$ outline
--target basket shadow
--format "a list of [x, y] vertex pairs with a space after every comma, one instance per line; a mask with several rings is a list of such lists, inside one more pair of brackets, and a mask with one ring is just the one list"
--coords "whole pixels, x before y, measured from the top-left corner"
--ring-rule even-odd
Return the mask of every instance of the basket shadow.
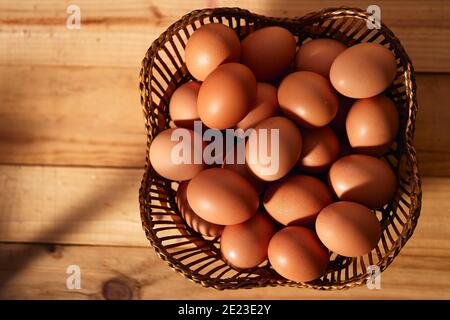
[[[61, 219], [70, 222], [65, 224], [59, 223], [41, 231], [41, 236], [35, 238], [21, 249], [12, 251], [4, 250], [0, 250], [0, 263], [1, 267], [0, 278], [0, 295], [4, 287], [26, 268], [43, 253], [45, 252], [37, 246], [33, 247], [34, 244], [38, 245], [47, 244], [49, 245], [49, 252], [51, 252], [54, 244], [48, 244], [49, 235], [53, 238], [52, 243], [60, 243], [64, 235], [76, 232], [82, 228], [85, 223], [94, 217], [98, 218], [99, 212], [98, 207], [98, 203], [106, 203], [111, 200], [111, 197], [120, 200], [124, 192], [122, 185], [112, 184], [93, 193], [85, 200], [83, 205], [77, 205], [75, 209], [56, 214]], [[56, 240], [54, 235], [60, 235]], [[73, 223], [74, 219], [79, 222]], [[10, 258], [13, 254], [13, 259]], [[6, 246], [9, 244], [3, 244]]]
[[[58, 77], [59, 73], [52, 77], [33, 78], [28, 74], [36, 71], [33, 66], [1, 66], [3, 72], [0, 79], [0, 163], [7, 171], [10, 163], [12, 169], [21, 168], [23, 163], [39, 168], [39, 164], [47, 162], [44, 154], [49, 153], [50, 164], [69, 157], [53, 147], [47, 148], [46, 141], [59, 136], [49, 129], [58, 121], [64, 121], [63, 117], [75, 117], [77, 113], [54, 111], [59, 107], [58, 103], [69, 105], [69, 99], [80, 104], [80, 108], [90, 107], [88, 100], [80, 94], [80, 84], [73, 82], [79, 78], [68, 77], [63, 79]], [[51, 215], [46, 215], [47, 220], [42, 222], [33, 216], [33, 212], [23, 212], [24, 218], [29, 215], [31, 220], [39, 221], [40, 229], [35, 232], [33, 237], [13, 237], [10, 241], [6, 235], [11, 233], [13, 229], [7, 229], [9, 222], [20, 223], [19, 219], [8, 221], [8, 206], [1, 205], [0, 233], [5, 232], [1, 238], [0, 263], [0, 296], [6, 285], [47, 252], [41, 248], [48, 243], [49, 253], [54, 246], [48, 242], [64, 244], [65, 236], [78, 234], [94, 219], [108, 219], [108, 213], [115, 209], [99, 210], [99, 204], [109, 204], [113, 198], [115, 203], [129, 199], [124, 196], [131, 187], [117, 184], [117, 180], [107, 179], [101, 183], [101, 188], [92, 188], [88, 191], [83, 190], [82, 197], [68, 196], [59, 201], [64, 201], [64, 206], [55, 210], [47, 199], [38, 192], [38, 201], [42, 203], [42, 210], [51, 209]], [[27, 199], [23, 192], [24, 188], [8, 188], [8, 193], [5, 197], [11, 198], [10, 208], [14, 208], [14, 200], [18, 199], [26, 204]], [[137, 162], [133, 154], [123, 154], [122, 158], [132, 165], [141, 164], [145, 158], [145, 152], [143, 148]], [[131, 101], [127, 107], [135, 108], [136, 112], [143, 113], [139, 108], [138, 92], [133, 77], [129, 83], [136, 95], [136, 101]], [[32, 84], [45, 89], [32, 90], [26, 85], [31, 79], [40, 80]], [[44, 187], [50, 182], [43, 180], [36, 182], [37, 187], [28, 187], [29, 191], [38, 190], [40, 184]], [[17, 81], [11, 81], [11, 72], [19, 79], [23, 79], [24, 86], [19, 86]], [[89, 132], [94, 143], [100, 141], [102, 137], [97, 137], [96, 132]], [[138, 127], [142, 129], [142, 139], [144, 139], [145, 131], [144, 126], [139, 122]], [[139, 215], [136, 187], [136, 215], [137, 219]], [[55, 99], [46, 99], [51, 94], [59, 94]], [[11, 245], [17, 241], [22, 242], [26, 238], [24, 245]], [[95, 126], [87, 126], [79, 129], [90, 130]], [[61, 91], [55, 90], [60, 88], [60, 82], [65, 84]], [[57, 185], [56, 189], [65, 187]], [[47, 151], [52, 148], [53, 154]], [[3, 191], [6, 189], [2, 181]], [[12, 174], [14, 179], [15, 169]], [[82, 242], [75, 239], [77, 243]]]
[[[16, 83], [8, 78], [11, 72], [9, 67], [2, 67], [2, 75], [0, 79], [0, 164], [14, 164], [19, 161], [25, 164], [28, 160], [26, 155], [34, 152], [30, 146], [35, 141], [36, 137], [26, 134], [26, 132], [38, 132], [42, 127], [42, 119], [30, 116], [26, 117], [25, 115], [30, 115], [29, 108], [31, 104], [30, 97], [23, 94], [24, 90], [16, 87]], [[22, 69], [18, 69], [15, 75], [18, 79], [26, 77], [26, 71]], [[16, 108], [23, 108], [20, 111], [14, 112]], [[28, 107], [23, 109], [24, 105]], [[23, 130], [24, 126], [27, 130]]]
[[[0, 255], [0, 296], [6, 285], [27, 268], [45, 252], [42, 248], [41, 244], [49, 244], [49, 253], [54, 246], [48, 243], [64, 243], [64, 237], [68, 234], [73, 234], [83, 229], [86, 224], [100, 216], [107, 218], [108, 210], [99, 210], [99, 204], [125, 199], [124, 184], [113, 183], [118, 180], [108, 181], [101, 183], [102, 188], [98, 188], [83, 193], [84, 198], [81, 203], [78, 197], [69, 197], [63, 200], [67, 203], [61, 211], [52, 212], [57, 221], [49, 216], [46, 224], [42, 223], [42, 230], [31, 240], [20, 246], [10, 245], [11, 243], [6, 236], [2, 236]], [[21, 168], [20, 163], [29, 163], [32, 157], [24, 158], [24, 154], [36, 152], [39, 142], [35, 140], [45, 132], [44, 127], [49, 124], [42, 118], [24, 111], [18, 112], [13, 112], [12, 108], [29, 105], [32, 110], [36, 105], [33, 101], [37, 98], [29, 94], [24, 94], [24, 89], [18, 87], [13, 81], [9, 81], [8, 77], [4, 76], [0, 78], [0, 131], [0, 163], [8, 170], [7, 164], [13, 164], [12, 168]], [[8, 188], [8, 198], [26, 200], [24, 195], [20, 193], [21, 188]], [[3, 212], [0, 223], [5, 222], [0, 228], [0, 232], [8, 233], [8, 212]], [[52, 203], [46, 203], [46, 198], [42, 197], [44, 211], [47, 206], [51, 209]], [[37, 181], [38, 184], [47, 185], [48, 181]], [[135, 159], [129, 159], [130, 163], [139, 163]], [[25, 77], [28, 75], [19, 73], [17, 77]], [[140, 160], [145, 159], [145, 152], [143, 151]], [[23, 68], [24, 72], [29, 72], [28, 68]], [[2, 210], [9, 209], [3, 205]], [[68, 114], [64, 116], [70, 117], [74, 115]], [[64, 188], [64, 186], [58, 186], [55, 188]], [[137, 209], [135, 214], [139, 215]], [[144, 126], [142, 132], [144, 136]]]

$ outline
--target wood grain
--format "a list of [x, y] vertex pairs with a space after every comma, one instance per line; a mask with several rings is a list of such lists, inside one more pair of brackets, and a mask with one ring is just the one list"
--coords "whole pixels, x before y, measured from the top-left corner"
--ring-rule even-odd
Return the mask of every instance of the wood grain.
[[[0, 148], [0, 163], [13, 164], [32, 164], [86, 166], [103, 166], [139, 168], [144, 166], [146, 140], [138, 88], [138, 68], [116, 68], [0, 66]], [[421, 171], [423, 175], [450, 176], [450, 115], [447, 111], [450, 107], [450, 75], [434, 74], [419, 74], [417, 78], [419, 106], [415, 144], [419, 153]]]
[[107, 166], [142, 167], [145, 160], [145, 132], [142, 112], [140, 107], [137, 69], [45, 67], [0, 67], [0, 132], [0, 162], [8, 163]]
[[[148, 46], [156, 38], [172, 23], [189, 11], [209, 6], [240, 6], [257, 13], [274, 16], [299, 16], [328, 7], [335, 7], [344, 5], [341, 1], [290, 1], [286, 0], [246, 1], [210, 1], [202, 0], [180, 1], [173, 0], [152, 2], [143, 0], [134, 0], [125, 2], [112, 2], [81, 0], [76, 2], [81, 9], [81, 30], [66, 30], [67, 6], [73, 2], [66, 0], [62, 1], [54, 0], [43, 2], [36, 0], [27, 1], [3, 1], [0, 5], [0, 41], [3, 45], [0, 49], [0, 65], [31, 64], [36, 65], [94, 66], [134, 67], [138, 66]], [[392, 29], [402, 42], [409, 53], [418, 71], [450, 71], [450, 18], [450, 5], [448, 1], [404, 1], [395, 1], [378, 1], [377, 4], [381, 7], [382, 21]], [[365, 8], [374, 1], [352, 1], [351, 6]]]
[[51, 243], [106, 244], [114, 245], [147, 246], [148, 242], [141, 227], [138, 198], [138, 191], [142, 174], [141, 170], [50, 167], [10, 166], [0, 166], [0, 184], [1, 188], [0, 199], [0, 241]]
[[[212, 289], [206, 289], [183, 278], [174, 272], [148, 248], [139, 248], [80, 246], [0, 244], [0, 299], [176, 299], [342, 299], [450, 299], [450, 258], [448, 250], [436, 248], [417, 248], [414, 244], [420, 242], [420, 237], [414, 237], [391, 266], [381, 275], [381, 290], [369, 290], [365, 286], [338, 292], [325, 292], [302, 289], [281, 287], [231, 291], [216, 291]], [[67, 266], [77, 264], [81, 270], [81, 290], [66, 289]], [[419, 225], [418, 234], [423, 226]]]
[[416, 124], [415, 145], [418, 152], [419, 166], [422, 175], [443, 176], [450, 176], [450, 112], [447, 111], [450, 109], [450, 75], [423, 74], [417, 75], [417, 95], [419, 106]]
[[[142, 170], [127, 169], [50, 167], [28, 166], [9, 166], [1, 165], [0, 170], [0, 213], [0, 241], [40, 243], [83, 244], [136, 246], [149, 246], [141, 227], [138, 204], [138, 191]], [[420, 241], [415, 243], [422, 248], [437, 248], [450, 250], [450, 197], [450, 178], [436, 178], [426, 177], [423, 181], [423, 207], [419, 225], [421, 226]]]

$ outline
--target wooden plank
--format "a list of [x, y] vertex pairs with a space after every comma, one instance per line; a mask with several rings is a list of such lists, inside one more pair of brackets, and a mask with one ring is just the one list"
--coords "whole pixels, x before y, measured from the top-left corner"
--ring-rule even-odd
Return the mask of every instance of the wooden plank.
[[1, 78], [0, 85], [0, 163], [76, 165], [142, 167], [144, 163], [146, 138], [138, 86], [139, 69], [44, 67], [0, 67]]
[[[407, 245], [393, 263], [381, 276], [381, 290], [370, 290], [364, 286], [342, 291], [327, 292], [293, 288], [263, 288], [248, 290], [239, 290], [217, 291], [211, 288], [206, 289], [183, 278], [174, 272], [148, 248], [139, 248], [80, 246], [0, 244], [0, 299], [103, 299], [107, 298], [120, 299], [209, 299], [213, 297], [217, 299], [450, 299], [450, 260], [449, 251], [436, 248], [414, 248], [413, 243], [421, 241], [417, 238]], [[81, 290], [70, 290], [66, 288], [67, 270], [68, 265], [79, 265], [81, 272]]]
[[[77, 1], [77, 5], [81, 8], [81, 30], [66, 30], [67, 6], [73, 2], [68, 0], [62, 1], [54, 0], [43, 2], [32, 0], [19, 2], [10, 0], [0, 3], [0, 61], [1, 65], [21, 64], [44, 65], [108, 66], [123, 67], [137, 66], [153, 40], [181, 16], [195, 9], [211, 6], [242, 6], [251, 11], [262, 14], [274, 16], [299, 16], [328, 7], [343, 6], [341, 1], [302, 1], [274, 0], [244, 2], [236, 0], [230, 1], [214, 1], [204, 0], [182, 1], [170, 0], [149, 2], [144, 0], [135, 0], [124, 3], [108, 3], [98, 0], [94, 1], [84, 0]], [[450, 3], [444, 0], [424, 1], [386, 1], [376, 2], [381, 8], [383, 22], [387, 24], [401, 40], [414, 62], [417, 71], [450, 71], [450, 45], [447, 41], [450, 37]], [[354, 1], [351, 5], [364, 8], [373, 3], [369, 1]]]
[[450, 75], [419, 74], [417, 77], [417, 95], [419, 107], [419, 111], [417, 117], [415, 139], [415, 145], [418, 152], [419, 164], [422, 175], [445, 176], [450, 176], [450, 112], [448, 111], [450, 108]]
[[[139, 168], [144, 165], [146, 138], [139, 98], [138, 81], [138, 68], [112, 68], [0, 66], [0, 156], [0, 163], [19, 164], [33, 164], [129, 167]], [[418, 151], [422, 175], [450, 176], [450, 115], [447, 111], [450, 106], [450, 75], [436, 74], [417, 74], [419, 109], [415, 143]]]
[[139, 212], [138, 193], [142, 170], [49, 167], [11, 166], [0, 166], [0, 184], [2, 192], [0, 196], [0, 241], [8, 241], [46, 243], [107, 244], [114, 245], [147, 246], [148, 242], [142, 229]]
[[[149, 246], [141, 227], [138, 203], [138, 191], [142, 170], [128, 169], [84, 168], [19, 166], [4, 166], [0, 167], [0, 213], [0, 241], [38, 243], [83, 244], [137, 246]], [[423, 206], [419, 225], [422, 231], [416, 236], [421, 240], [415, 243], [419, 248], [437, 248], [450, 250], [450, 197], [450, 178], [427, 178], [423, 179]]]

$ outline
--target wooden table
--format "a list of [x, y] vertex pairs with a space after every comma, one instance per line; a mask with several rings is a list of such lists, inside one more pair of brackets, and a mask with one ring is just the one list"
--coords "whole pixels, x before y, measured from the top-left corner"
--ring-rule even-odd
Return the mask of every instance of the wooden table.
[[[191, 10], [208, 6], [240, 6], [261, 14], [277, 16], [296, 16], [326, 7], [342, 5], [341, 1], [290, 1], [286, 0], [250, 1], [152, 1], [140, 0], [120, 1], [77, 0], [76, 4], [81, 8], [81, 30], [67, 30], [66, 25], [68, 0], [28, 1], [5, 0], [0, 2], [0, 298], [75, 299], [131, 298], [155, 299], [174, 298], [304, 299], [315, 298], [323, 299], [424, 298], [450, 299], [450, 6], [449, 1], [377, 1], [382, 10], [382, 19], [399, 37], [413, 60], [417, 73], [419, 107], [415, 144], [418, 151], [423, 182], [423, 210], [415, 234], [388, 270], [382, 274], [382, 290], [372, 290], [362, 287], [341, 292], [323, 292], [290, 288], [271, 288], [220, 292], [203, 288], [184, 279], [159, 260], [149, 246], [141, 227], [138, 205], [138, 192], [145, 156], [145, 134], [139, 100], [138, 75], [141, 60], [148, 46], [169, 24]], [[66, 288], [67, 267], [74, 264], [81, 267], [81, 290], [70, 290]], [[353, 1], [353, 5], [365, 8], [373, 1]]]

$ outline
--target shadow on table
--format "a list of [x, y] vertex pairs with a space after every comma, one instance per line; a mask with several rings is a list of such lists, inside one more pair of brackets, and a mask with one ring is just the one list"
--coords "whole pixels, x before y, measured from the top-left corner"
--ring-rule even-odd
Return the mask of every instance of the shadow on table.
[[[58, 238], [55, 239], [54, 235], [60, 235], [61, 240], [64, 235], [72, 233], [83, 227], [83, 221], [89, 221], [99, 214], [98, 203], [104, 203], [119, 198], [125, 194], [123, 184], [118, 184], [113, 181], [111, 185], [103, 185], [94, 192], [85, 198], [83, 203], [77, 203], [65, 212], [58, 212], [54, 214], [60, 219], [69, 222], [52, 225], [41, 231], [40, 236], [23, 246], [8, 245], [8, 242], [2, 245], [4, 248], [0, 252], [0, 297], [6, 284], [13, 280], [18, 274], [29, 266], [45, 252], [40, 244], [47, 243], [50, 235], [58, 244]], [[25, 119], [18, 119], [17, 114], [15, 117], [7, 118], [15, 110], [7, 110], [7, 112], [2, 112], [2, 108], [10, 108], [7, 106], [21, 105], [28, 103], [34, 103], [28, 94], [25, 98], [21, 95], [24, 89], [16, 87], [17, 82], [10, 81], [5, 75], [0, 76], [0, 144], [3, 145], [1, 149], [7, 149], [10, 153], [7, 158], [0, 158], [0, 162], [8, 163], [7, 159], [13, 159], [13, 152], [19, 152], [17, 148], [20, 148], [20, 154], [23, 154], [23, 148], [27, 148], [27, 144], [31, 143], [37, 136], [29, 137], [25, 137], [23, 131], [20, 131], [21, 126], [33, 126], [27, 128], [26, 132], [39, 132], [40, 128], [46, 125], [44, 121], [40, 122], [36, 120], [31, 123]], [[145, 151], [143, 150], [141, 159], [131, 163], [139, 163], [145, 156]], [[22, 195], [17, 194], [8, 194], [9, 197], [17, 198]], [[69, 223], [75, 220], [79, 220], [79, 223]], [[144, 126], [139, 122], [141, 126], [144, 133]], [[136, 202], [137, 200], [137, 194], [138, 190], [136, 190]], [[21, 98], [28, 101], [20, 101]], [[53, 246], [49, 245], [49, 251]], [[70, 198], [65, 200], [71, 202]], [[13, 189], [8, 192], [14, 192]], [[8, 208], [1, 207], [5, 210]]]

